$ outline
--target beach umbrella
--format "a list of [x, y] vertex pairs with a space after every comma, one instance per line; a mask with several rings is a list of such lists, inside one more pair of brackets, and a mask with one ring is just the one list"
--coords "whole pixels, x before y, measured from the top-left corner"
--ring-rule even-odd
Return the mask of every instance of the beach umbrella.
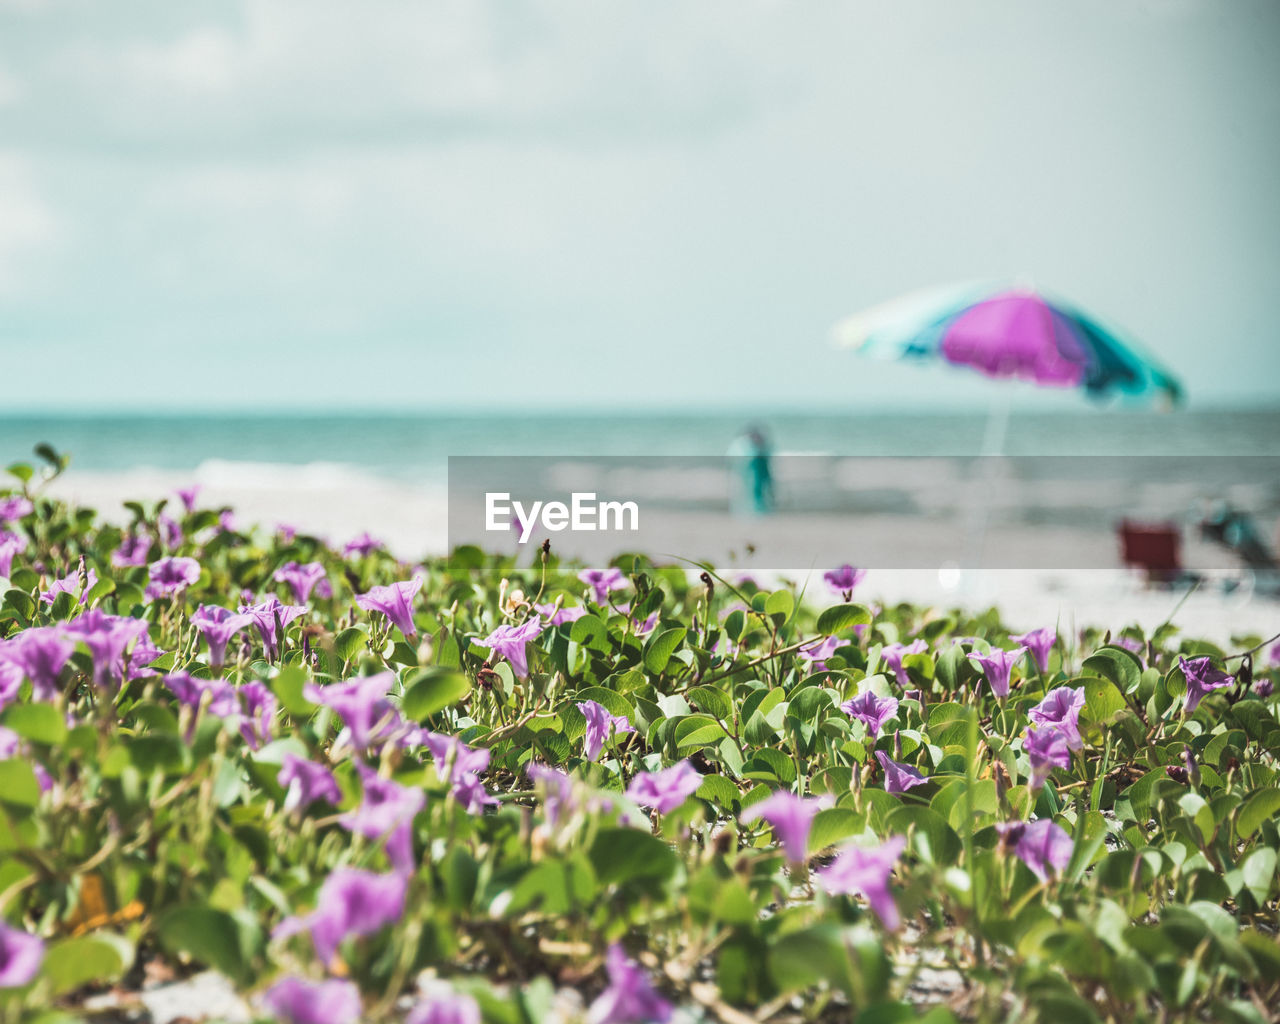
[[[1174, 376], [1117, 331], [1065, 301], [1020, 282], [1013, 284], [975, 283], [914, 293], [862, 312], [835, 325], [835, 343], [870, 356], [893, 359], [931, 359], [975, 370], [989, 377], [1023, 380], [1046, 387], [1079, 389], [1092, 398], [1118, 396], [1127, 401], [1155, 401], [1174, 406], [1181, 398], [1182, 388]], [[982, 450], [985, 455], [1001, 454], [1010, 410], [1007, 390], [989, 408]], [[974, 519], [970, 527], [970, 551], [979, 551], [985, 531], [990, 476], [996, 471], [988, 460], [983, 478], [975, 477]]]
[[[870, 356], [894, 359], [934, 359], [977, 371], [989, 377], [1021, 379], [1041, 386], [1079, 389], [1092, 398], [1118, 396], [1128, 401], [1158, 401], [1173, 405], [1180, 400], [1182, 388], [1173, 375], [1116, 330], [1065, 301], [1020, 284], [971, 284], [914, 293], [865, 311], [838, 323], [833, 333], [837, 344]], [[993, 415], [1007, 416], [1007, 403], [1002, 410], [993, 408]]]

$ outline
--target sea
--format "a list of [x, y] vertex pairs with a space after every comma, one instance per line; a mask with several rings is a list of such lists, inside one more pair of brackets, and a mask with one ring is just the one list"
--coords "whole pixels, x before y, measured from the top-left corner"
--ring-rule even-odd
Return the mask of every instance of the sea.
[[[751, 428], [762, 433], [773, 453], [850, 456], [971, 456], [990, 448], [992, 423], [989, 414], [921, 411], [830, 413], [742, 408], [738, 410], [528, 414], [301, 414], [282, 412], [183, 414], [0, 415], [0, 464], [31, 459], [34, 446], [44, 443], [70, 455], [73, 469], [102, 472], [138, 469], [193, 470], [208, 462], [239, 463], [260, 473], [272, 465], [344, 467], [404, 481], [445, 481], [449, 456], [524, 455], [626, 459], [642, 456], [714, 457], [722, 455]], [[1011, 411], [998, 446], [1000, 453], [1016, 456], [1280, 456], [1280, 409], [1206, 410], [1162, 412], [1088, 408], [1078, 413]]]

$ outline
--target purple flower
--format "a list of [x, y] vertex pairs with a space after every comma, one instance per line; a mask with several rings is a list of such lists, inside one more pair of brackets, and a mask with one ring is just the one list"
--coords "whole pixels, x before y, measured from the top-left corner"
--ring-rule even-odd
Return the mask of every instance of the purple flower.
[[[13, 759], [17, 754], [20, 741], [19, 735], [11, 729], [0, 725], [0, 761]], [[0, 704], [1, 709], [4, 704]]]
[[5, 642], [0, 642], [0, 711], [16, 698], [25, 677], [23, 669], [18, 665], [7, 659], [5, 653], [6, 646]]
[[853, 846], [844, 847], [831, 865], [814, 873], [815, 880], [831, 895], [861, 894], [866, 898], [873, 911], [889, 931], [897, 931], [901, 923], [899, 912], [889, 889], [889, 878], [906, 845], [906, 837], [899, 835], [890, 838], [877, 848], [872, 849]]
[[544, 627], [542, 621], [537, 615], [518, 626], [503, 624], [498, 627], [485, 638], [471, 641], [476, 645], [490, 649], [495, 657], [505, 657], [511, 665], [513, 673], [519, 678], [526, 678], [529, 673], [527, 659], [526, 645], [536, 639], [541, 633]]
[[39, 972], [44, 956], [44, 942], [38, 937], [8, 926], [0, 920], [0, 989], [21, 987], [33, 981]]
[[326, 577], [325, 570], [321, 563], [313, 562], [301, 564], [291, 560], [276, 570], [273, 579], [291, 586], [297, 604], [305, 604], [309, 598], [313, 589]]
[[573, 780], [565, 773], [546, 765], [530, 762], [525, 769], [528, 777], [540, 789], [546, 819], [548, 824], [553, 827], [557, 826], [563, 817], [572, 812], [575, 803], [573, 793]]
[[359, 1024], [362, 1011], [359, 989], [352, 982], [334, 979], [317, 982], [295, 977], [286, 977], [273, 985], [263, 996], [263, 1002], [272, 1014], [292, 1024]]
[[120, 545], [111, 555], [111, 562], [113, 566], [119, 568], [146, 565], [151, 545], [151, 539], [144, 535], [127, 535], [122, 538]]
[[0, 530], [0, 577], [8, 578], [10, 574], [14, 557], [27, 549], [28, 543], [25, 537], [21, 534]]
[[651, 807], [664, 814], [678, 808], [700, 787], [703, 777], [686, 758], [667, 768], [656, 772], [641, 772], [634, 777], [625, 794], [639, 805]]
[[52, 701], [60, 693], [59, 676], [74, 650], [74, 643], [52, 627], [36, 627], [24, 630], [0, 647], [0, 658], [15, 664], [32, 683], [32, 696], [35, 701]]
[[1256, 696], [1262, 699], [1270, 697], [1274, 691], [1274, 685], [1271, 679], [1264, 677], [1258, 677], [1253, 680], [1252, 689]]
[[219, 513], [218, 524], [218, 531], [225, 533], [234, 533], [236, 530], [236, 520], [235, 515], [232, 509], [226, 508]]
[[[98, 581], [96, 571], [91, 567], [86, 570], [83, 556], [81, 556], [78, 569], [72, 571], [62, 578], [54, 580], [40, 597], [40, 602], [51, 607], [57, 596], [64, 592], [74, 595], [77, 604], [83, 604], [88, 593]], [[82, 576], [85, 584], [81, 588]]]
[[195, 511], [197, 497], [202, 489], [201, 485], [193, 484], [183, 488], [178, 488], [175, 492], [183, 504], [185, 511], [189, 514]]
[[371, 536], [367, 531], [345, 544], [343, 550], [344, 558], [353, 556], [366, 557], [374, 552], [385, 548], [385, 543]]
[[456, 992], [446, 983], [436, 981], [423, 986], [423, 997], [410, 1011], [406, 1019], [406, 1024], [481, 1024], [482, 1017], [478, 1003], [471, 995]]
[[583, 739], [584, 747], [584, 757], [589, 761], [596, 761], [611, 733], [631, 733], [635, 731], [625, 716], [615, 716], [597, 702], [589, 700], [577, 703], [577, 708], [586, 718], [586, 728]]
[[341, 943], [348, 937], [370, 935], [399, 920], [403, 914], [408, 876], [396, 873], [380, 874], [355, 868], [339, 867], [329, 875], [319, 890], [316, 907], [309, 915], [289, 917], [283, 920], [272, 933], [272, 939], [285, 938], [304, 931], [310, 933], [316, 953], [326, 966], [332, 961]]
[[928, 650], [926, 642], [922, 639], [917, 639], [909, 645], [904, 645], [900, 643], [891, 643], [884, 646], [881, 651], [880, 658], [881, 662], [892, 670], [899, 685], [905, 688], [910, 684], [910, 679], [902, 664], [903, 655], [923, 653]]
[[785, 790], [780, 790], [747, 808], [739, 818], [744, 824], [763, 818], [772, 826], [778, 841], [787, 857], [792, 861], [802, 863], [807, 860], [809, 835], [813, 819], [819, 811], [831, 803], [825, 798], [803, 798]]
[[392, 780], [380, 778], [375, 771], [358, 762], [356, 766], [362, 780], [363, 796], [361, 804], [338, 819], [345, 828], [369, 839], [377, 840], [386, 837], [386, 852], [391, 865], [398, 871], [409, 872], [413, 870], [412, 831], [413, 820], [426, 801], [421, 790], [402, 786]]
[[615, 567], [602, 570], [585, 570], [578, 574], [578, 579], [592, 588], [595, 604], [602, 606], [607, 605], [609, 592], [625, 587], [625, 581], [621, 570]]
[[166, 547], [171, 550], [176, 550], [183, 544], [184, 536], [181, 526], [178, 521], [166, 514], [160, 513], [157, 520]]
[[273, 593], [257, 604], [241, 604], [239, 611], [252, 617], [255, 626], [263, 642], [265, 658], [273, 662], [278, 656], [281, 631], [308, 610], [305, 605], [285, 605]]
[[334, 709], [346, 727], [345, 739], [356, 749], [365, 750], [376, 744], [386, 743], [404, 724], [400, 712], [388, 699], [390, 692], [397, 682], [393, 672], [385, 671], [377, 674], [322, 686], [312, 683], [305, 684], [303, 692], [307, 700]]
[[482, 813], [485, 806], [497, 805], [498, 800], [485, 791], [478, 775], [487, 769], [490, 759], [490, 751], [484, 748], [469, 748], [458, 737], [428, 732], [425, 736], [425, 744], [431, 753], [437, 776], [449, 786], [453, 794], [470, 814]]
[[1214, 690], [1224, 688], [1232, 684], [1235, 677], [1227, 674], [1212, 665], [1210, 657], [1204, 656], [1188, 659], [1179, 655], [1179, 665], [1186, 681], [1185, 711], [1189, 713], [1194, 711], [1204, 697]]
[[[240, 704], [234, 687], [225, 679], [202, 679], [194, 677], [185, 671], [168, 674], [164, 679], [164, 683], [180, 702], [194, 710], [185, 738], [188, 743], [194, 735], [200, 711], [203, 705], [216, 718], [238, 720], [240, 716]], [[209, 700], [205, 704], [206, 694]]]
[[813, 673], [825, 671], [827, 659], [833, 656], [838, 647], [843, 646], [846, 642], [834, 636], [828, 636], [820, 641], [800, 650], [798, 655], [800, 659], [808, 663], [808, 670]]
[[126, 681], [143, 676], [157, 673], [148, 667], [165, 653], [151, 641], [148, 634], [144, 632], [139, 637], [128, 654], [126, 665]]
[[885, 775], [885, 789], [889, 794], [899, 795], [918, 785], [924, 784], [927, 780], [919, 771], [908, 765], [894, 761], [881, 751], [876, 751], [875, 755], [880, 764]]
[[1008, 695], [1010, 687], [1010, 678], [1012, 667], [1026, 651], [1025, 647], [1020, 646], [1010, 651], [993, 647], [987, 655], [970, 654], [969, 658], [980, 666], [994, 694], [1002, 700]]
[[145, 592], [147, 597], [153, 600], [159, 597], [174, 594], [198, 582], [201, 572], [199, 563], [192, 557], [163, 557], [149, 566], [149, 583]]
[[282, 522], [276, 524], [276, 531], [281, 540], [285, 544], [289, 544], [293, 542], [298, 532], [295, 526]]
[[21, 520], [32, 513], [33, 507], [31, 501], [20, 495], [0, 497], [0, 524]]
[[1030, 720], [1040, 726], [1053, 726], [1060, 730], [1070, 749], [1079, 751], [1083, 745], [1078, 726], [1079, 714], [1086, 704], [1084, 688], [1071, 688], [1063, 686], [1051, 690], [1041, 702], [1028, 713]]
[[554, 627], [566, 623], [572, 623], [587, 614], [587, 608], [579, 606], [557, 608], [555, 604], [545, 603], [543, 604], [535, 604], [535, 610], [547, 619], [547, 625]]
[[1069, 744], [1066, 736], [1056, 724], [1047, 724], [1040, 729], [1028, 728], [1023, 745], [1028, 755], [1032, 770], [1030, 787], [1033, 792], [1040, 790], [1052, 772], [1054, 767], [1067, 768], [1070, 764]]
[[148, 631], [148, 622], [136, 619], [109, 615], [92, 608], [71, 621], [64, 627], [65, 634], [72, 639], [85, 644], [94, 660], [94, 684], [105, 689], [123, 680], [125, 673], [125, 652], [129, 645]]
[[1280, 666], [1280, 640], [1271, 646], [1269, 654], [1269, 659], [1272, 666]]
[[1043, 627], [1020, 635], [1011, 635], [1011, 641], [1020, 645], [1030, 651], [1038, 668], [1041, 673], [1047, 672], [1049, 655], [1057, 641], [1056, 630], [1047, 627]]
[[853, 567], [847, 563], [825, 573], [823, 578], [832, 591], [842, 594], [847, 601], [851, 597], [854, 590], [866, 575], [866, 570]]
[[1127, 636], [1121, 635], [1113, 639], [1114, 644], [1135, 654], [1138, 658], [1141, 665], [1144, 670], [1147, 668], [1147, 661], [1145, 656], [1147, 652], [1147, 644], [1142, 641]]
[[455, 992], [448, 983], [437, 982], [424, 987], [422, 997], [404, 1019], [404, 1024], [480, 1024], [480, 1004], [464, 992]]
[[199, 710], [204, 702], [205, 694], [211, 695], [207, 706], [209, 712], [217, 717], [224, 718], [239, 715], [239, 704], [234, 687], [226, 679], [203, 679], [194, 677], [186, 672], [176, 672], [165, 676], [164, 683], [179, 701], [194, 710]]
[[896, 715], [899, 706], [897, 698], [887, 697], [881, 698], [869, 690], [844, 702], [839, 706], [842, 710], [865, 725], [868, 733], [873, 739], [877, 737], [884, 724]]
[[996, 825], [1004, 849], [1013, 851], [1043, 883], [1051, 877], [1060, 875], [1070, 861], [1073, 849], [1073, 841], [1068, 833], [1049, 819], [1039, 819], [1029, 823], [1002, 823]]
[[588, 1010], [588, 1024], [666, 1024], [671, 1018], [674, 1008], [653, 987], [643, 969], [633, 960], [629, 959], [621, 945], [614, 943], [607, 951], [606, 962], [609, 984]]
[[304, 808], [318, 800], [323, 800], [336, 806], [341, 800], [341, 792], [334, 777], [327, 767], [299, 757], [291, 753], [285, 753], [277, 779], [278, 783], [287, 790], [282, 809], [287, 813]]
[[413, 601], [423, 584], [423, 576], [415, 576], [409, 580], [397, 582], [387, 586], [374, 586], [367, 592], [356, 596], [356, 603], [361, 609], [372, 612], [381, 612], [398, 628], [406, 639], [417, 635], [413, 619]]
[[256, 751], [272, 739], [274, 720], [278, 707], [277, 699], [270, 689], [263, 683], [255, 680], [241, 685], [238, 690], [243, 708], [243, 716], [240, 726], [241, 735], [251, 750]]
[[214, 605], [201, 605], [191, 617], [190, 621], [201, 633], [208, 646], [210, 663], [214, 667], [220, 666], [224, 663], [227, 644], [234, 634], [255, 623], [254, 617], [248, 614], [233, 612], [229, 609]]

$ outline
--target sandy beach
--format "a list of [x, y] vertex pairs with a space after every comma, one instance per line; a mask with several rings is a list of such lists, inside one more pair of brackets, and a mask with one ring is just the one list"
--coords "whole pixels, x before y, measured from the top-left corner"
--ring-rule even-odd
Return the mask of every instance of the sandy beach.
[[[872, 567], [859, 593], [859, 599], [884, 603], [908, 602], [973, 610], [996, 606], [1010, 625], [1023, 630], [1057, 622], [1064, 632], [1089, 624], [1117, 630], [1133, 623], [1149, 631], [1169, 619], [1194, 634], [1229, 646], [1235, 637], [1280, 633], [1280, 601], [1254, 595], [1230, 554], [1184, 530], [1183, 562], [1205, 579], [1193, 592], [1148, 586], [1139, 574], [1120, 567], [1116, 536], [1106, 530], [1007, 524], [989, 532], [986, 543], [1034, 553], [1039, 569], [958, 570], [948, 563], [947, 532], [925, 520], [888, 516], [778, 516], [738, 523], [718, 518], [719, 549], [706, 546], [707, 523], [685, 512], [691, 547], [660, 554], [713, 562], [728, 580], [747, 572], [762, 581], [789, 578], [826, 599], [821, 573], [831, 567], [813, 554], [847, 550], [845, 561], [875, 565], [872, 553], [902, 542], [904, 529], [917, 549], [915, 565], [937, 565], [930, 568]], [[286, 523], [339, 544], [367, 530], [405, 562], [448, 552], [448, 497], [443, 487], [399, 482], [337, 466], [262, 466], [210, 461], [192, 471], [70, 472], [50, 485], [51, 495], [98, 509], [109, 521], [128, 521], [124, 500], [156, 501], [191, 483], [199, 483], [204, 506], [234, 508], [239, 528]], [[1115, 568], [1072, 568], [1113, 564]]]

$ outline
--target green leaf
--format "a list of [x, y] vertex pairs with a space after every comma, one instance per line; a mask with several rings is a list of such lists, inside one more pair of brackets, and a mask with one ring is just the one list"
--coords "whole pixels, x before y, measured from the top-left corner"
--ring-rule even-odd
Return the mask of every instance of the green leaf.
[[31, 766], [26, 760], [13, 759], [0, 762], [0, 802], [22, 807], [34, 807], [39, 803], [40, 791], [38, 782]]
[[280, 669], [278, 673], [269, 683], [270, 688], [285, 709], [291, 714], [301, 717], [309, 716], [317, 707], [303, 696], [303, 688], [311, 679], [307, 670], [299, 666], [291, 665]]
[[1277, 851], [1267, 847], [1260, 847], [1252, 852], [1240, 865], [1245, 887], [1250, 891], [1259, 906], [1264, 906], [1267, 902], [1276, 875], [1277, 861]]
[[1260, 828], [1264, 821], [1274, 816], [1280, 809], [1280, 788], [1271, 788], [1261, 790], [1250, 797], [1239, 812], [1236, 823], [1236, 829], [1240, 839], [1247, 839]]
[[161, 945], [174, 954], [182, 953], [242, 983], [247, 983], [252, 976], [251, 963], [255, 936], [228, 912], [204, 905], [195, 905], [175, 908], [162, 914], [156, 926]]
[[765, 604], [765, 613], [774, 619], [779, 626], [789, 620], [795, 608], [795, 595], [789, 590], [781, 589], [769, 594]]
[[584, 615], [572, 623], [570, 629], [570, 639], [581, 646], [599, 653], [606, 654], [610, 653], [611, 649], [607, 627], [596, 615]]
[[674, 731], [677, 748], [681, 752], [696, 747], [716, 744], [727, 735], [723, 727], [713, 719], [704, 715], [693, 715], [682, 719], [676, 723]]
[[623, 883], [637, 879], [663, 880], [671, 876], [677, 866], [677, 859], [671, 848], [661, 840], [650, 834], [636, 829], [612, 827], [600, 829], [589, 851], [589, 859], [601, 884]]
[[66, 738], [67, 730], [64, 716], [53, 706], [48, 704], [20, 704], [9, 707], [3, 716], [4, 724], [20, 736], [37, 743], [48, 745], [59, 744]]
[[825, 982], [848, 994], [854, 989], [849, 955], [842, 940], [839, 928], [833, 923], [821, 923], [805, 929], [784, 934], [773, 943], [769, 951], [769, 972], [781, 991], [787, 992], [805, 989]]
[[111, 933], [98, 931], [90, 935], [59, 940], [48, 945], [40, 974], [49, 984], [52, 995], [59, 996], [75, 991], [89, 984], [109, 984], [120, 978], [133, 962], [134, 953], [132, 945], [124, 938]]
[[939, 814], [926, 807], [908, 804], [893, 811], [886, 817], [885, 826], [888, 833], [906, 833], [913, 828], [913, 842], [919, 854], [935, 864], [944, 865], [952, 863], [958, 858], [962, 848], [960, 837]]
[[410, 719], [421, 722], [431, 715], [457, 703], [470, 692], [471, 686], [469, 678], [453, 669], [436, 666], [414, 672], [406, 688], [402, 702], [402, 711]]
[[822, 810], [814, 817], [809, 836], [809, 853], [814, 854], [862, 832], [863, 827], [863, 817], [849, 808], [837, 807]]
[[843, 604], [826, 609], [819, 615], [816, 625], [817, 632], [826, 636], [836, 635], [858, 624], [870, 623], [872, 618], [870, 610], [860, 604]]
[[797, 772], [794, 761], [780, 750], [768, 747], [764, 747], [755, 751], [749, 759], [742, 765], [741, 773], [744, 778], [771, 782], [778, 782], [788, 787], [795, 781]]
[[1086, 703], [1081, 716], [1089, 721], [1099, 725], [1109, 724], [1127, 706], [1122, 692], [1110, 681], [1103, 679], [1086, 679], [1084, 683]]
[[345, 662], [351, 661], [360, 650], [367, 645], [369, 638], [368, 632], [364, 628], [358, 627], [350, 627], [339, 632], [334, 639], [334, 652], [336, 656]]
[[731, 781], [720, 775], [708, 775], [703, 778], [698, 790], [694, 793], [695, 797], [712, 802], [725, 809], [732, 811], [740, 800], [740, 794], [737, 788]]
[[1131, 694], [1137, 690], [1142, 674], [1142, 664], [1135, 654], [1121, 647], [1108, 645], [1100, 648], [1084, 661], [1082, 666], [1114, 684], [1122, 694]]
[[712, 686], [698, 686], [689, 690], [686, 696], [690, 703], [701, 710], [725, 722], [731, 721], [733, 716], [733, 704], [729, 696], [719, 689]]
[[672, 656], [684, 638], [685, 629], [680, 626], [661, 631], [653, 636], [645, 646], [643, 661], [646, 670], [655, 675], [660, 674], [665, 670]]
[[101, 578], [90, 588], [84, 599], [85, 604], [91, 606], [103, 598], [115, 592], [116, 586], [115, 582], [109, 578]]

